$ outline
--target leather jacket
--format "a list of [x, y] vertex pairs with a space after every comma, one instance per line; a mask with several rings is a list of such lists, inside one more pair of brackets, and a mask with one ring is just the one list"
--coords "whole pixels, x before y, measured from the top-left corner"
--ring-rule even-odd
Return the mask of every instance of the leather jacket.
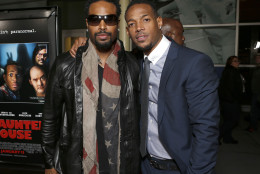
[[[79, 48], [76, 55], [76, 59], [70, 56], [68, 52], [63, 54], [56, 59], [49, 75], [47, 90], [45, 99], [44, 114], [42, 124], [42, 146], [46, 169], [55, 168], [59, 173], [66, 174], [82, 174], [82, 153], [83, 145], [82, 141], [83, 135], [82, 125], [83, 113], [82, 111], [83, 107], [81, 74], [82, 64], [82, 53], [87, 50], [88, 44]], [[140, 173], [139, 132], [139, 112], [140, 108], [138, 104], [138, 89], [139, 67], [137, 62], [133, 56], [124, 50], [121, 40], [121, 49], [118, 53], [118, 65], [121, 83], [120, 100], [120, 119], [121, 131], [120, 146], [121, 150], [120, 157], [120, 173], [125, 174], [136, 174]]]

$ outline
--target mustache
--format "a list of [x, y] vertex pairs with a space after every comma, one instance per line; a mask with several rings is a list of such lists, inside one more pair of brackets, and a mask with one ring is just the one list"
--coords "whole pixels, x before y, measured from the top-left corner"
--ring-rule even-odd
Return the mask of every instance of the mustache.
[[106, 34], [110, 36], [111, 36], [111, 33], [110, 32], [100, 31], [102, 32], [95, 33], [95, 37], [100, 34]]

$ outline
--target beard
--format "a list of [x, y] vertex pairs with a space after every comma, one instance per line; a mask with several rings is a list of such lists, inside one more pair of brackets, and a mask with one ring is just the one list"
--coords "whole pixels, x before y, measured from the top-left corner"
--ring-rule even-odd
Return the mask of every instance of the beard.
[[[101, 51], [109, 51], [112, 47], [113, 43], [114, 45], [115, 39], [113, 42], [111, 38], [111, 33], [105, 32], [98, 32], [100, 33], [95, 33], [95, 39], [94, 43], [97, 49]], [[98, 34], [101, 34], [104, 33], [110, 36], [110, 37], [109, 41], [102, 43], [98, 42], [96, 38]]]
[[150, 51], [153, 47], [153, 45], [151, 42], [150, 44], [144, 47], [141, 47], [137, 45], [136, 46], [138, 49], [144, 52]]

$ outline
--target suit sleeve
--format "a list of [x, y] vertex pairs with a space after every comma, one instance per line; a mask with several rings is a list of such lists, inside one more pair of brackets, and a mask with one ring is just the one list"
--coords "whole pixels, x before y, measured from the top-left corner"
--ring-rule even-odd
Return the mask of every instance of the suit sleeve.
[[193, 64], [191, 67], [186, 84], [186, 94], [188, 105], [188, 112], [193, 136], [190, 163], [187, 170], [189, 174], [199, 173], [200, 174], [209, 174], [214, 173], [214, 168], [216, 164], [218, 144], [218, 138], [219, 132], [218, 128], [219, 122], [219, 103], [217, 91], [219, 81], [214, 69], [213, 63], [209, 57], [203, 54], [200, 54], [194, 58]]
[[59, 134], [59, 130], [61, 118], [63, 101], [62, 95], [62, 91], [59, 84], [57, 65], [56, 61], [55, 61], [48, 78], [45, 100], [44, 111], [42, 123], [42, 146], [44, 158], [45, 166], [46, 170], [54, 167], [54, 162], [55, 150], [58, 142]]

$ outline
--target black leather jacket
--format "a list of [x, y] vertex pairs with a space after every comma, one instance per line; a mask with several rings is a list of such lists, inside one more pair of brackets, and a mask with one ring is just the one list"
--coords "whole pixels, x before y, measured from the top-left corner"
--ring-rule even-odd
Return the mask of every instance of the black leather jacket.
[[[82, 62], [81, 60], [83, 52], [87, 49], [88, 45], [79, 48], [77, 52], [76, 59], [71, 57], [68, 52], [63, 54], [56, 59], [49, 76], [46, 96], [45, 98], [44, 115], [42, 123], [42, 146], [46, 169], [54, 167], [59, 173], [68, 174], [81, 174], [82, 170], [82, 151], [83, 147], [82, 142], [83, 133], [82, 128], [82, 111], [83, 107], [82, 100], [82, 87], [81, 76]], [[140, 173], [139, 133], [139, 108], [137, 100], [137, 95], [139, 72], [139, 67], [137, 62], [133, 56], [124, 50], [122, 42], [121, 43], [121, 49], [118, 54], [118, 65], [121, 83], [120, 100], [120, 116], [121, 134], [120, 145], [121, 149], [120, 162], [120, 173], [125, 174], [136, 174]]]

